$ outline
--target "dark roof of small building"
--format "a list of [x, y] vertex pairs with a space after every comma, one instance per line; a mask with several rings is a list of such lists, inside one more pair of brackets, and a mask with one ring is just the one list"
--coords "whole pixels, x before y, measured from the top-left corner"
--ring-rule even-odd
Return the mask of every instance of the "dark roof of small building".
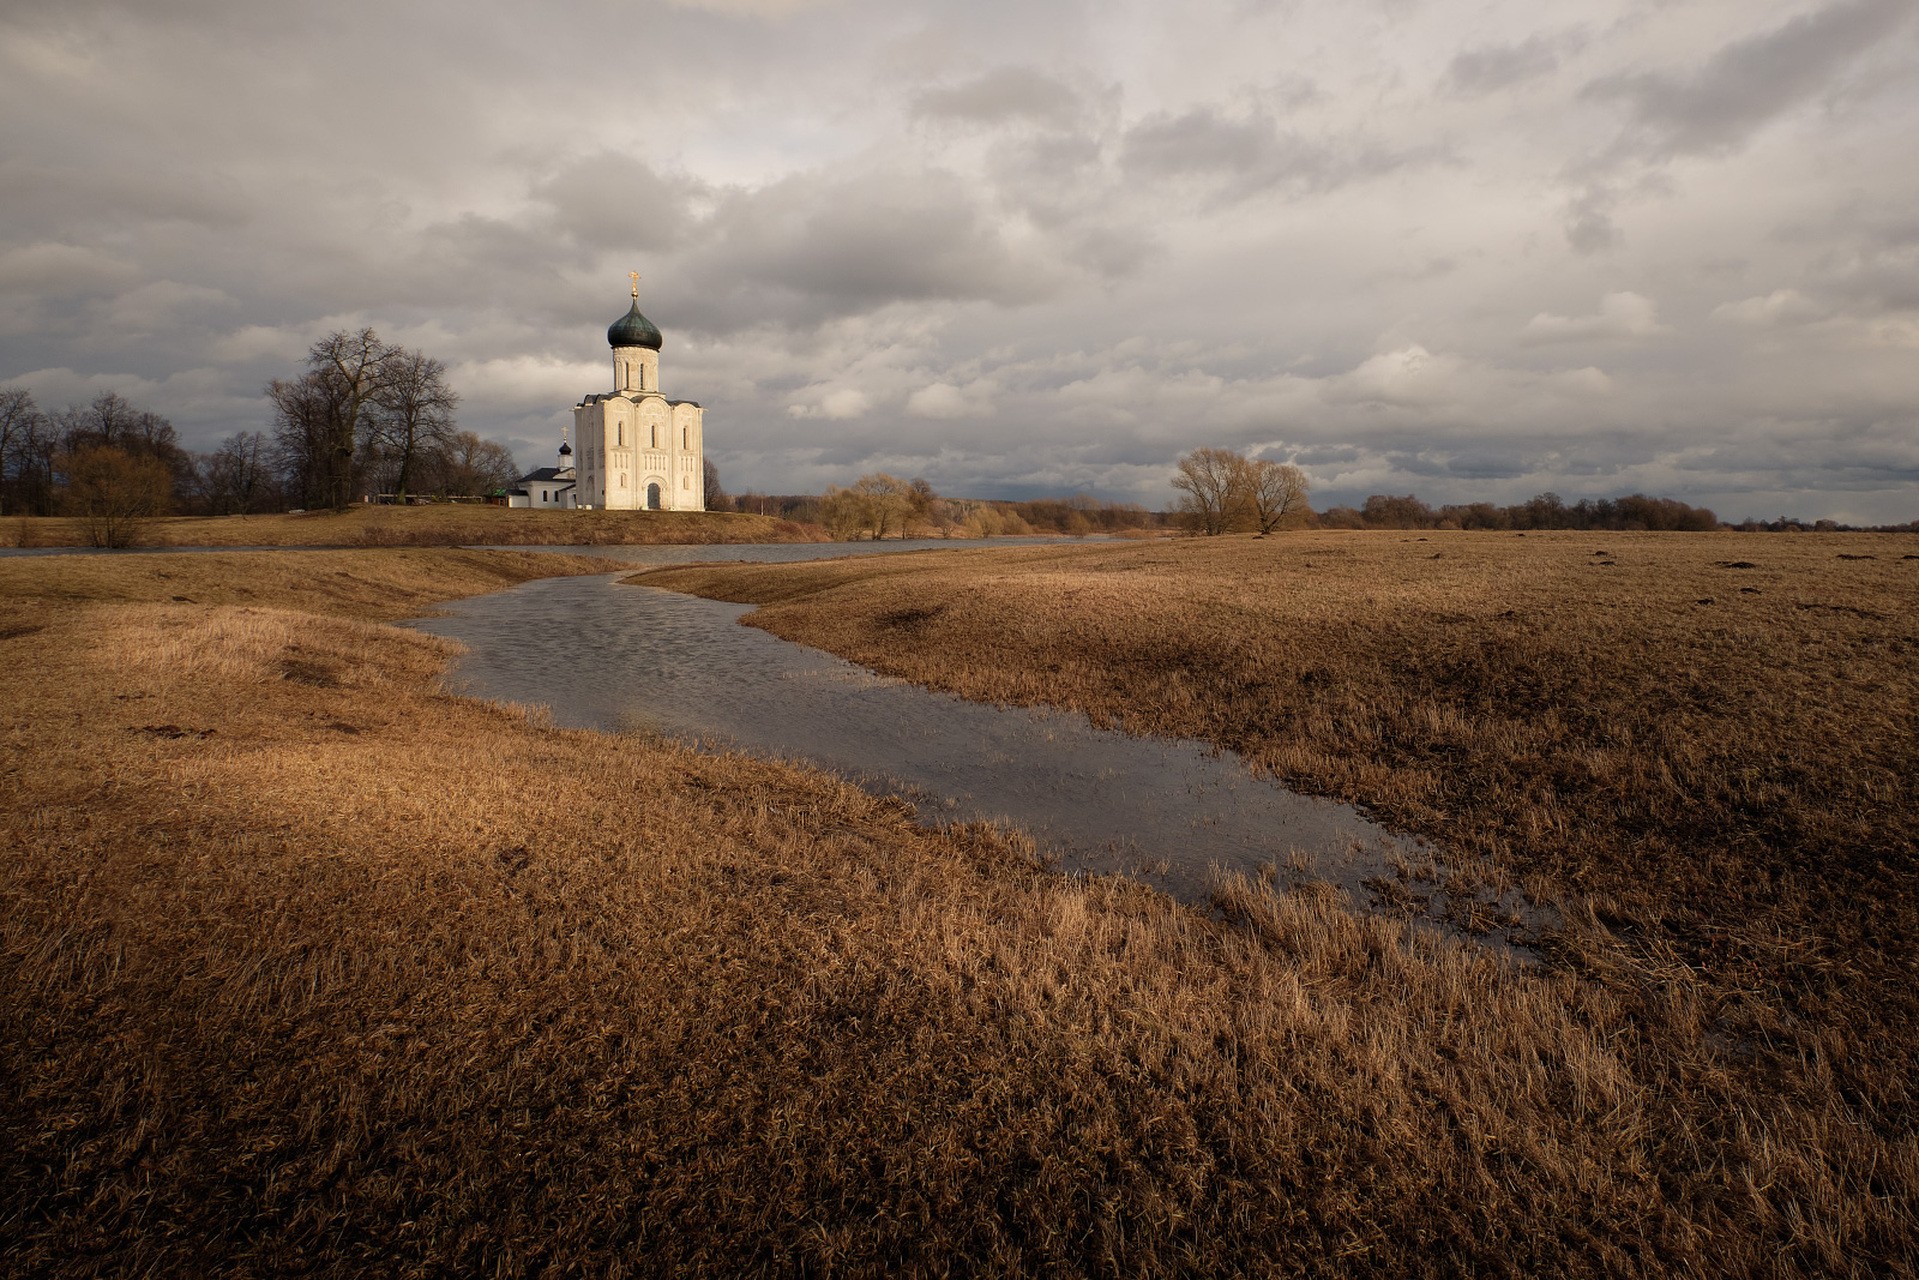
[[[553, 484], [562, 480], [560, 469], [555, 467], [542, 467], [520, 478], [518, 484], [537, 483]], [[576, 477], [567, 477], [559, 486], [563, 487], [576, 483]]]

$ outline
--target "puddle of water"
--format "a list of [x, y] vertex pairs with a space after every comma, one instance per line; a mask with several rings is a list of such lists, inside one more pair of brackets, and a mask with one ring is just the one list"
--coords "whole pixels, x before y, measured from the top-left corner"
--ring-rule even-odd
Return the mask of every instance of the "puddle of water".
[[[1060, 543], [1069, 538], [1035, 536], [986, 539], [915, 539], [857, 543], [596, 545], [538, 544], [482, 544], [477, 549], [562, 553], [644, 564], [676, 564], [737, 560], [784, 562], [855, 555], [888, 554], [917, 550]], [[76, 546], [13, 548], [0, 547], [0, 557], [246, 552], [261, 551], [326, 551], [370, 549], [363, 544], [317, 544], [313, 545], [259, 545], [142, 546], [119, 548]], [[1106, 535], [1088, 535], [1070, 541], [1110, 541]]]
[[[1378, 827], [1349, 805], [1291, 793], [1252, 773], [1236, 756], [1197, 742], [1140, 738], [1094, 727], [1078, 714], [977, 704], [879, 675], [833, 656], [736, 623], [749, 607], [625, 584], [610, 576], [542, 580], [448, 605], [445, 615], [408, 624], [468, 646], [452, 677], [460, 693], [546, 707], [561, 727], [638, 731], [826, 767], [874, 791], [908, 798], [926, 823], [987, 820], [1023, 829], [1066, 871], [1130, 873], [1186, 901], [1204, 901], [1220, 870], [1271, 875], [1282, 888], [1330, 881], [1364, 904], [1382, 900], [1368, 880], [1398, 886], [1383, 895], [1431, 921], [1471, 908], [1402, 869], [1432, 865], [1431, 848]], [[693, 551], [715, 560], [737, 552], [804, 553], [802, 548], [608, 548], [624, 560]], [[1478, 915], [1510, 913], [1529, 925], [1516, 894], [1477, 901]], [[1510, 944], [1513, 930], [1495, 927], [1486, 937]]]
[[1111, 541], [1107, 535], [1088, 535], [1080, 539], [1057, 536], [1002, 537], [986, 539], [921, 539], [820, 543], [771, 543], [616, 545], [484, 545], [477, 549], [565, 553], [647, 566], [735, 562], [782, 563], [863, 555], [895, 554], [914, 551], [1058, 544], [1085, 541]]

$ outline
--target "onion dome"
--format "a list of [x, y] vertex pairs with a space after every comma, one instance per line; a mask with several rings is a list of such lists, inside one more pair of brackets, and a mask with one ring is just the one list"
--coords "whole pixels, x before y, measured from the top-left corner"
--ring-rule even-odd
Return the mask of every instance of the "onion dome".
[[561, 457], [570, 457], [573, 452], [569, 443], [563, 442], [558, 451]]
[[608, 328], [607, 336], [610, 346], [615, 348], [628, 347], [640, 347], [658, 351], [662, 344], [662, 336], [656, 325], [642, 314], [636, 296], [628, 313]]

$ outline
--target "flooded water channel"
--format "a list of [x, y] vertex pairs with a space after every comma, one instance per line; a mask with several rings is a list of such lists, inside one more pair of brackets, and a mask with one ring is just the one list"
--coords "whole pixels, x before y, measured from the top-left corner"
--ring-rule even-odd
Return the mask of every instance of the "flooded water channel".
[[[497, 594], [453, 602], [445, 615], [408, 624], [467, 646], [452, 676], [458, 691], [491, 699], [545, 705], [559, 726], [647, 733], [822, 766], [877, 792], [902, 796], [916, 805], [922, 822], [989, 820], [1029, 833], [1063, 871], [1132, 873], [1186, 901], [1203, 900], [1221, 870], [1273, 874], [1280, 884], [1337, 883], [1359, 904], [1386, 905], [1435, 920], [1470, 917], [1482, 924], [1514, 913], [1514, 902], [1452, 900], [1416, 868], [1431, 866], [1431, 849], [1379, 828], [1350, 806], [1288, 792], [1250, 771], [1237, 757], [1199, 743], [1139, 738], [1093, 727], [1083, 716], [1042, 709], [993, 707], [926, 690], [737, 623], [752, 608], [621, 583], [612, 576], [537, 580]], [[739, 559], [788, 560], [847, 553], [847, 547], [623, 547], [589, 549], [633, 564]]]

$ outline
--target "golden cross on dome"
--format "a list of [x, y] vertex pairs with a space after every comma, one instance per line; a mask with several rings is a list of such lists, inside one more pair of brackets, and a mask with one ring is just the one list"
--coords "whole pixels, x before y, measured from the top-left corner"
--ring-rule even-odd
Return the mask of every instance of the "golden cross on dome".
[[637, 300], [640, 275], [637, 271], [629, 272], [632, 288], [632, 297]]

